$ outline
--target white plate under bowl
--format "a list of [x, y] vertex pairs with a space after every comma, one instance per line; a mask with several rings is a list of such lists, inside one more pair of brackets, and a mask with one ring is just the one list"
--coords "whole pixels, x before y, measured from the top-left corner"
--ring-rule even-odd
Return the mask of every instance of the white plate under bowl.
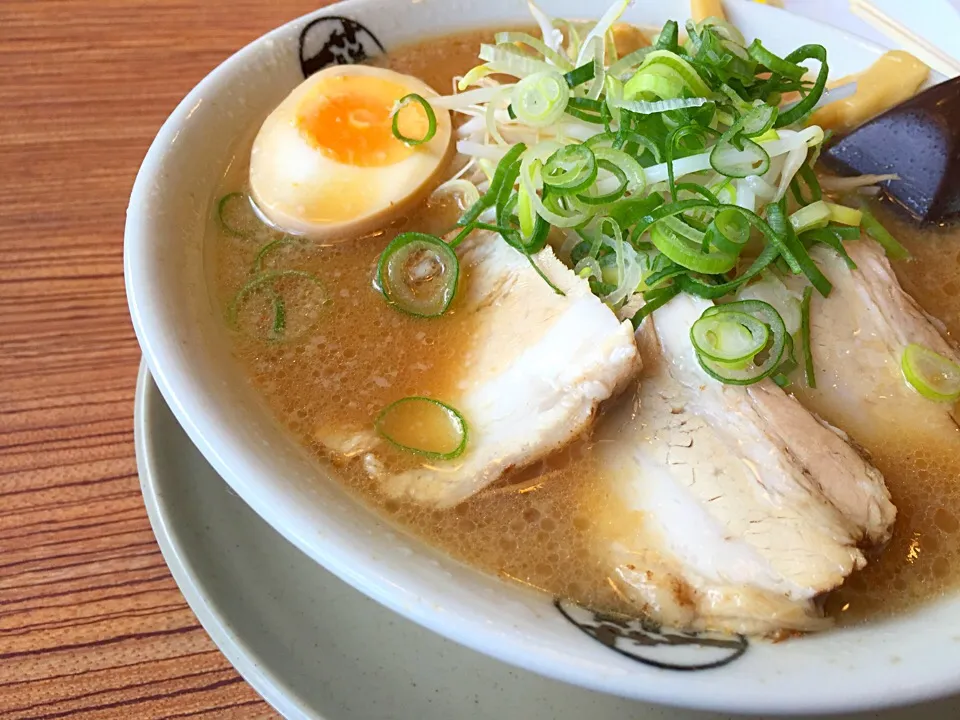
[[[214, 471], [180, 428], [145, 366], [141, 368], [136, 395], [135, 428], [138, 467], [146, 507], [161, 550], [183, 594], [209, 634], [242, 675], [265, 699], [286, 717], [331, 720], [597, 720], [731, 720], [732, 716], [665, 708], [598, 694], [506, 665], [440, 637], [372, 601], [329, 573], [283, 538], [245, 504]], [[897, 710], [832, 717], [850, 720], [956, 720], [960, 715], [960, 698]]]

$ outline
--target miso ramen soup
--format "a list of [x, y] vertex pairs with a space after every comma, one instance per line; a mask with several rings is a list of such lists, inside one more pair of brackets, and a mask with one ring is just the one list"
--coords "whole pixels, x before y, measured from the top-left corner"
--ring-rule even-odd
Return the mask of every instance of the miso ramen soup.
[[[234, 355], [277, 419], [319, 458], [336, 463], [338, 481], [398, 525], [476, 569], [592, 608], [641, 615], [691, 628], [767, 633], [823, 628], [819, 610], [844, 623], [904, 610], [957, 588], [960, 580], [960, 436], [945, 436], [938, 427], [860, 426], [831, 411], [831, 380], [807, 335], [818, 331], [810, 313], [836, 312], [783, 257], [715, 303], [749, 303], [733, 325], [700, 306], [714, 301], [669, 289], [684, 282], [716, 287], [744, 272], [762, 249], [758, 226], [728, 214], [724, 231], [717, 207], [746, 203], [778, 228], [768, 193], [791, 161], [774, 150], [800, 137], [800, 162], [818, 140], [798, 123], [777, 130], [762, 117], [751, 141], [773, 174], [748, 186], [717, 160], [676, 179], [657, 175], [669, 133], [680, 117], [721, 131], [692, 131], [672, 145], [676, 163], [691, 163], [721, 138], [730, 110], [717, 100], [697, 105], [681, 90], [668, 119], [652, 121], [655, 98], [641, 93], [633, 105], [605, 104], [566, 76], [567, 111], [521, 135], [517, 125], [551, 108], [521, 106], [511, 88], [497, 95], [495, 82], [515, 87], [509, 57], [551, 58], [519, 40], [485, 31], [456, 34], [394, 49], [373, 64], [421, 80], [441, 95], [451, 95], [457, 80], [477, 66], [481, 44], [518, 47], [492, 74], [480, 75], [478, 103], [500, 103], [494, 110], [452, 115], [453, 143], [478, 153], [448, 152], [410, 206], [352, 238], [296, 236], [250, 212], [251, 142], [239, 145], [212, 210], [221, 220], [206, 240], [214, 249], [216, 302], [225, 309]], [[592, 392], [570, 433], [487, 477], [453, 501], [434, 501], [422, 487], [398, 491], [397, 477], [410, 484], [446, 481], [489, 436], [456, 406], [478, 364], [491, 363], [490, 375], [531, 372], [529, 379], [511, 386], [525, 393], [542, 380], [549, 404], [536, 410], [545, 416], [566, 401], [546, 351], [534, 362], [524, 346], [551, 342], [569, 303], [570, 313], [608, 313], [610, 329], [595, 344], [632, 336], [630, 313], [657, 303], [649, 318], [639, 318], [638, 348], [625, 360], [618, 344], [601, 359], [620, 358], [617, 373], [586, 366], [570, 388]], [[515, 172], [517, 206], [492, 211], [463, 243], [452, 301], [433, 317], [407, 312], [384, 298], [383, 255], [399, 235], [419, 232], [446, 241], [464, 229], [457, 222], [477, 199], [465, 191], [430, 193], [453, 176], [469, 180], [481, 196], [496, 191], [498, 164], [522, 136], [531, 149], [561, 125], [559, 145]], [[898, 281], [942, 327], [950, 343], [960, 331], [960, 232], [950, 228], [917, 229], [882, 207], [874, 211], [914, 257], [893, 263]], [[783, 569], [767, 546], [783, 543], [788, 554], [793, 530], [775, 526], [779, 514], [822, 533], [822, 553], [846, 569], [830, 581], [827, 570], [812, 569], [808, 588], [799, 570], [766, 587], [742, 568], [752, 563], [775, 575]], [[834, 475], [788, 436], [802, 427], [823, 434], [824, 451], [868, 491], [871, 519], [858, 526], [816, 475]], [[714, 588], [735, 598], [770, 597], [799, 607], [796, 620], [719, 620], [693, 598]], [[698, 302], [694, 319], [717, 354], [756, 341], [750, 359], [717, 360], [698, 345], [683, 355], [692, 332], [674, 308]], [[411, 440], [384, 439], [384, 411], [407, 397], [440, 401], [400, 424]], [[713, 266], [702, 265], [695, 246], [690, 269], [673, 250], [686, 230], [698, 238], [722, 232]], [[609, 207], [578, 224], [550, 227], [546, 250], [524, 250], [524, 238], [542, 217], [568, 217]], [[757, 484], [743, 518], [710, 512], [753, 475]], [[472, 288], [495, 283], [489, 266], [506, 258], [514, 289], [496, 288], [491, 306], [471, 297]], [[636, 230], [646, 217], [680, 199], [689, 201], [681, 225]], [[544, 185], [574, 183], [582, 163], [596, 163], [575, 200], [551, 200]], [[446, 271], [444, 251], [415, 257], [418, 282], [435, 283]], [[731, 544], [730, 555], [697, 556], [704, 526]], [[648, 44], [657, 33], [619, 28], [620, 57]], [[335, 185], [339, 204], [353, 207], [352, 193], [379, 193], [372, 185]], [[513, 221], [521, 245], [507, 246], [495, 229]], [[625, 204], [656, 194], [658, 199], [629, 220]], [[751, 247], [725, 265], [725, 247], [739, 243], [739, 232]], [[537, 173], [535, 203], [522, 194], [525, 172]], [[639, 263], [632, 289], [613, 301], [633, 262]], [[640, 56], [617, 71], [625, 78], [650, 65]], [[411, 118], [408, 132], [427, 137], [429, 123]], [[717, 483], [717, 497], [700, 498], [697, 484]], [[755, 309], [777, 306], [780, 297], [787, 303], [773, 320]], [[761, 380], [756, 376], [774, 353], [781, 362]], [[685, 379], [699, 364], [711, 370], [693, 385]], [[808, 351], [818, 388], [810, 388], [804, 373]], [[551, 97], [554, 77], [544, 70], [542, 97]], [[797, 213], [797, 201], [789, 194], [781, 213]], [[751, 457], [780, 452], [767, 468]], [[753, 526], [771, 534], [770, 543], [751, 537]], [[841, 227], [829, 213], [828, 208], [819, 228]], [[663, 49], [685, 58], [680, 39]], [[642, 166], [646, 180], [634, 182], [632, 162]], [[930, 400], [930, 413], [943, 415], [945, 404]], [[690, 479], [677, 479], [680, 466], [690, 466]], [[504, 243], [489, 257], [483, 243]], [[625, 262], [618, 253], [625, 243], [633, 247]], [[555, 154], [582, 144], [594, 150]], [[620, 152], [637, 159], [619, 166]], [[415, 102], [400, 112], [424, 112]], [[831, 278], [852, 270], [838, 264]], [[489, 122], [505, 137], [491, 138]], [[416, 158], [416, 143], [401, 150]], [[619, 197], [603, 206], [604, 192]]]

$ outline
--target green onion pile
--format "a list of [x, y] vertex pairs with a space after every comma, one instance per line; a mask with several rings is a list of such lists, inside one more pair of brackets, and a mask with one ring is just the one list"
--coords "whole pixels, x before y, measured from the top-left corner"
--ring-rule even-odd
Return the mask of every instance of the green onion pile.
[[[470, 159], [462, 174], [442, 187], [473, 200], [446, 241], [417, 234], [417, 254], [410, 254], [410, 238], [402, 236], [388, 247], [380, 264], [380, 286], [388, 300], [401, 310], [428, 317], [444, 313], [451, 303], [458, 277], [454, 248], [475, 229], [494, 231], [536, 265], [536, 254], [549, 244], [610, 308], [636, 325], [682, 291], [720, 303], [706, 311], [691, 336], [703, 368], [725, 383], [748, 384], [771, 376], [782, 384], [795, 365], [794, 338], [803, 343], [803, 367], [807, 384], [815, 385], [809, 339], [810, 292], [793, 297], [780, 280], [787, 274], [802, 275], [824, 297], [832, 286], [808, 252], [818, 242], [833, 248], [851, 268], [855, 266], [843, 247], [864, 228], [896, 259], [907, 254], [865, 208], [855, 209], [826, 201], [813, 168], [825, 137], [821, 128], [803, 124], [824, 97], [829, 70], [825, 48], [806, 44], [781, 57], [756, 40], [748, 44], [736, 28], [719, 18], [687, 23], [683, 34], [675, 21], [668, 21], [649, 45], [618, 58], [612, 28], [630, 2], [618, 0], [595, 25], [553, 19], [529, 2], [542, 36], [504, 31], [480, 48], [481, 63], [458, 81], [458, 93], [428, 100], [434, 110], [451, 110], [468, 117], [458, 130], [457, 151]], [[435, 298], [416, 297], [391, 280], [411, 274], [397, 252], [436, 269]], [[814, 61], [815, 74], [804, 63]]]

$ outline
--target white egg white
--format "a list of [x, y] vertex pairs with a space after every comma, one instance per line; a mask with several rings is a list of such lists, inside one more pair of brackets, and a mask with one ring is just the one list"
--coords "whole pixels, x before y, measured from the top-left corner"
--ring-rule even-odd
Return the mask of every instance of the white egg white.
[[438, 94], [417, 78], [381, 68], [359, 65], [343, 65], [324, 69], [301, 83], [269, 116], [261, 127], [252, 148], [249, 173], [251, 192], [256, 204], [270, 222], [286, 232], [328, 242], [347, 240], [374, 231], [421, 199], [435, 183], [438, 173], [444, 169], [451, 145], [451, 123], [448, 111], [436, 110], [436, 133], [430, 141], [413, 147], [407, 156], [390, 165], [360, 166], [339, 162], [317, 147], [299, 126], [297, 115], [303, 101], [333, 76], [373, 76], [389, 81], [426, 98], [434, 97]]

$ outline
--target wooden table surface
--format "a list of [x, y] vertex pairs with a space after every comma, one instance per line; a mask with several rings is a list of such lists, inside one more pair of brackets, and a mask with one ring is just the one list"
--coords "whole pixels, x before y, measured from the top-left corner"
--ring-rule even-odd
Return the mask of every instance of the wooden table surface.
[[326, 3], [321, 0], [0, 0], [0, 717], [8, 720], [34, 718], [257, 718], [277, 716], [235, 672], [201, 628], [169, 574], [150, 529], [138, 486], [132, 430], [134, 387], [140, 353], [129, 321], [122, 275], [122, 237], [125, 208], [137, 168], [161, 122], [191, 87], [230, 53], [276, 25]]

